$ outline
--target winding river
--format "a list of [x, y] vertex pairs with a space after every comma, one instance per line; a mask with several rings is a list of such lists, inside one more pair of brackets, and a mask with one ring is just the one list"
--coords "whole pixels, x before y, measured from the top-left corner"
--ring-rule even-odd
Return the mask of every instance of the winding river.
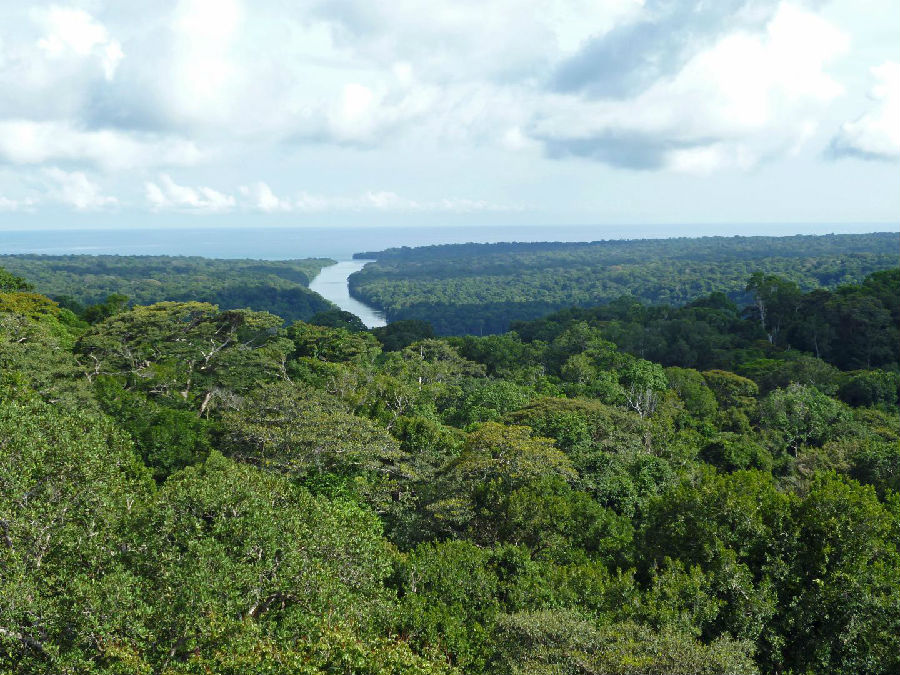
[[383, 313], [369, 306], [350, 296], [348, 281], [349, 275], [362, 269], [371, 260], [345, 260], [331, 266], [323, 268], [320, 272], [310, 283], [309, 288], [334, 303], [343, 310], [350, 312], [358, 316], [368, 328], [385, 326], [386, 322]]

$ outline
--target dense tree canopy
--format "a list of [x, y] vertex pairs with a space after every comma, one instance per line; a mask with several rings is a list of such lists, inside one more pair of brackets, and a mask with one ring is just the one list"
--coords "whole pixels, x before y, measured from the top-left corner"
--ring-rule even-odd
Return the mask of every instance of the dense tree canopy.
[[[709, 237], [696, 239], [613, 241], [582, 243], [517, 243], [445, 245], [361, 253], [356, 257], [377, 260], [350, 277], [350, 289], [356, 297], [384, 311], [388, 320], [423, 320], [431, 323], [439, 335], [502, 333], [515, 321], [534, 319], [565, 307], [602, 305], [625, 295], [654, 305], [681, 305], [718, 291], [743, 306], [756, 302], [767, 313], [761, 328], [769, 330], [773, 339], [784, 332], [783, 317], [795, 308], [798, 292], [860, 282], [869, 273], [897, 267], [898, 235], [882, 234], [778, 237]], [[877, 312], [864, 303], [849, 301], [844, 311], [865, 321], [877, 320]], [[881, 281], [871, 282], [871, 292], [877, 294]]]
[[[0, 272], [0, 672], [16, 674], [441, 674], [819, 673], [888, 675], [900, 671], [900, 427], [896, 333], [900, 275], [893, 269], [832, 290], [807, 290], [762, 264], [761, 276], [747, 275], [755, 303], [744, 313], [722, 293], [707, 294], [682, 307], [649, 307], [627, 298], [607, 305], [559, 312], [497, 335], [436, 338], [427, 323], [404, 320], [370, 332], [333, 310], [306, 324], [257, 309], [226, 309], [194, 299], [133, 305], [111, 298], [83, 317]], [[753, 263], [753, 246], [740, 253]]]
[[[38, 291], [55, 299], [63, 306], [93, 323], [113, 314], [129, 302], [144, 305], [162, 301], [204, 301], [229, 309], [250, 308], [274, 313], [288, 320], [307, 319], [318, 313], [336, 310], [332, 304], [306, 287], [323, 267], [335, 263], [329, 259], [312, 259], [273, 261], [251, 260], [227, 260], [180, 256], [0, 255], [0, 266], [7, 268], [0, 277], [0, 290], [25, 290], [22, 284], [26, 281]], [[25, 278], [14, 277], [11, 272]]]

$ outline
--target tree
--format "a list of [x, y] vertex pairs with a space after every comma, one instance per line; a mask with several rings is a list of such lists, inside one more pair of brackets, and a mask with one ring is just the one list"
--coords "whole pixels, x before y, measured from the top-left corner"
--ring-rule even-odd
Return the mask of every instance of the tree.
[[493, 422], [486, 422], [468, 435], [459, 457], [452, 461], [442, 476], [441, 498], [428, 507], [436, 519], [452, 529], [467, 530], [479, 542], [496, 541], [498, 527], [502, 529], [505, 498], [519, 488], [545, 477], [555, 477], [567, 481], [575, 480], [576, 474], [567, 456], [555, 448], [553, 440], [532, 436], [531, 428], [515, 426], [507, 426]]
[[89, 323], [94, 324], [120, 313], [126, 310], [129, 300], [127, 296], [119, 293], [115, 293], [107, 296], [105, 300], [101, 303], [95, 304], [85, 308], [82, 314], [82, 318]]
[[490, 656], [490, 628], [501, 609], [500, 594], [500, 580], [492, 561], [492, 550], [479, 547], [467, 541], [450, 541], [422, 543], [400, 559], [393, 578], [401, 600], [396, 619], [398, 629], [420, 647], [432, 647], [450, 655], [454, 664], [468, 672], [485, 672]]
[[665, 368], [665, 374], [670, 388], [677, 394], [692, 417], [702, 420], [709, 420], [715, 417], [718, 407], [715, 396], [707, 384], [702, 374], [695, 370], [675, 367]]
[[794, 518], [799, 530], [798, 546], [794, 552], [791, 567], [779, 590], [780, 604], [784, 609], [778, 621], [784, 640], [784, 661], [772, 665], [780, 670], [846, 674], [863, 672], [880, 673], [896, 672], [900, 665], [900, 555], [898, 551], [898, 511], [880, 503], [873, 489], [826, 473], [815, 480], [809, 493], [795, 508]]
[[320, 474], [334, 474], [347, 478], [369, 474], [373, 478], [402, 473], [402, 456], [397, 443], [387, 432], [366, 419], [354, 416], [337, 399], [306, 387], [280, 382], [265, 385], [253, 391], [239, 403], [223, 412], [221, 418], [224, 446], [231, 455], [261, 467], [302, 477]]
[[129, 530], [136, 511], [153, 490], [150, 477], [135, 456], [129, 440], [106, 419], [79, 411], [65, 412], [59, 407], [32, 400], [24, 402], [0, 402], [0, 621], [0, 671], [13, 673], [89, 671], [106, 646], [128, 634], [129, 623], [140, 620], [143, 603], [139, 585], [124, 558], [130, 544]]
[[753, 293], [760, 324], [766, 332], [770, 343], [777, 343], [782, 330], [792, 321], [798, 308], [800, 301], [801, 293], [799, 287], [795, 283], [774, 275], [767, 275], [761, 272], [755, 272], [747, 283], [746, 290]]
[[367, 329], [359, 317], [349, 312], [338, 309], [332, 309], [316, 313], [306, 322], [312, 325], [334, 328], [343, 328], [351, 332], [362, 332]]
[[411, 319], [407, 320], [393, 321], [386, 326], [372, 329], [371, 333], [381, 342], [384, 351], [398, 351], [417, 341], [430, 339], [434, 337], [434, 330], [428, 322]]
[[870, 406], [882, 404], [891, 407], [896, 407], [900, 393], [900, 373], [877, 370], [871, 371], [861, 371], [851, 374], [849, 379], [840, 387], [838, 394], [843, 401], [855, 407], [860, 406]]
[[0, 266], [0, 292], [4, 293], [11, 292], [15, 292], [28, 291], [32, 290], [32, 286], [23, 278], [12, 274]]
[[543, 610], [502, 616], [495, 631], [500, 671], [512, 675], [553, 675], [559, 673], [570, 675], [591, 675], [597, 673], [615, 673], [623, 675], [641, 675], [647, 673], [690, 673], [714, 675], [720, 673], [728, 673], [752, 675], [758, 672], [753, 662], [751, 645], [726, 637], [720, 638], [707, 645], [701, 643], [688, 634], [667, 627], [658, 632], [629, 622], [600, 626], [573, 611]]
[[755, 402], [755, 398], [759, 392], [758, 384], [749, 379], [727, 371], [717, 370], [709, 370], [702, 373], [707, 384], [714, 394], [720, 406], [727, 407], [751, 407]]
[[763, 428], [771, 430], [777, 433], [788, 450], [795, 456], [802, 445], [821, 445], [840, 434], [850, 419], [849, 411], [843, 404], [826, 396], [813, 387], [793, 384], [787, 388], [775, 390], [760, 402], [760, 423]]
[[847, 289], [845, 293], [835, 293], [825, 307], [831, 315], [831, 322], [835, 328], [837, 348], [833, 350], [831, 357], [837, 366], [843, 368], [864, 368], [868, 369], [898, 361], [898, 344], [896, 326], [889, 311], [874, 297]]
[[282, 476], [237, 463], [213, 452], [201, 467], [189, 467], [171, 477], [159, 491], [138, 535], [144, 545], [134, 554], [149, 586], [151, 606], [147, 624], [150, 630], [145, 649], [151, 661], [162, 665], [190, 661], [195, 654], [217, 652], [223, 641], [222, 624], [240, 628], [241, 621], [258, 625], [264, 634], [286, 645], [309, 644], [311, 630], [326, 622], [376, 628], [377, 607], [386, 600], [383, 584], [391, 563], [380, 537], [380, 527], [375, 514], [347, 501], [333, 501], [314, 497]]
[[621, 375], [621, 381], [625, 390], [625, 395], [628, 406], [632, 409], [642, 418], [652, 415], [656, 408], [659, 394], [665, 390], [668, 384], [665, 373], [661, 365], [641, 359], [637, 359], [628, 364]]
[[0, 387], [11, 378], [18, 382], [20, 393], [27, 389], [47, 401], [59, 403], [78, 409], [95, 410], [97, 405], [92, 398], [89, 385], [71, 351], [78, 329], [77, 322], [69, 311], [59, 309], [55, 304], [42, 296], [24, 293], [0, 293]]
[[310, 358], [331, 363], [353, 362], [360, 363], [371, 363], [381, 351], [378, 341], [371, 335], [367, 333], [354, 332], [343, 327], [329, 327], [300, 322], [296, 322], [287, 329], [287, 336], [294, 344], [295, 348], [291, 356], [295, 358]]
[[136, 388], [156, 396], [177, 397], [192, 404], [200, 414], [206, 414], [215, 396], [248, 391], [262, 374], [274, 379], [285, 376], [285, 361], [293, 345], [276, 334], [283, 320], [271, 314], [246, 310], [219, 311], [213, 304], [164, 302], [119, 313], [94, 326], [79, 339], [75, 351], [81, 356], [89, 379], [101, 375], [123, 376], [128, 388]]

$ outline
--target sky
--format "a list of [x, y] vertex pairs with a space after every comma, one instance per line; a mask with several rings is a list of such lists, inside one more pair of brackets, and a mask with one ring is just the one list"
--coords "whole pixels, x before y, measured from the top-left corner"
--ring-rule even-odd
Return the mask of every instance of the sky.
[[897, 224], [900, 217], [900, 6], [895, 0], [430, 0], [159, 0], [149, 3], [85, 1], [50, 3], [0, 0], [0, 229], [236, 225], [514, 225], [668, 223], [750, 223]]

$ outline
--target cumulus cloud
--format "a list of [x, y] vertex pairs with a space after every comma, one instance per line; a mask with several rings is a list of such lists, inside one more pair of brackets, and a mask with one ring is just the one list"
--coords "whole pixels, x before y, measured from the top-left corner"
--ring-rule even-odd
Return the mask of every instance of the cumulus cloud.
[[484, 201], [461, 198], [445, 198], [437, 200], [415, 200], [387, 190], [369, 190], [359, 195], [335, 197], [302, 193], [293, 203], [293, 210], [304, 212], [342, 211], [349, 212], [362, 212], [369, 211], [407, 213], [415, 212], [424, 213], [456, 213], [501, 212], [520, 210], [521, 208]]
[[816, 14], [783, 3], [761, 33], [743, 30], [724, 35], [713, 44], [689, 58], [674, 76], [659, 79], [636, 95], [622, 98], [588, 98], [575, 94], [558, 94], [544, 102], [528, 133], [543, 142], [551, 156], [581, 156], [632, 169], [711, 170], [724, 167], [748, 168], [767, 158], [792, 151], [814, 132], [818, 110], [841, 94], [844, 88], [826, 72], [827, 63], [847, 48], [847, 37]]
[[[847, 47], [847, 36], [824, 19], [821, 0], [536, 0], [524, 8], [520, 0], [432, 0], [425, 11], [417, 0], [376, 3], [365, 0], [172, 0], [138, 6], [104, 0], [49, 0], [45, 3], [4, 3], [0, 9], [0, 160], [21, 173], [55, 167], [90, 176], [116, 173], [116, 185], [125, 196], [143, 187], [146, 199], [128, 202], [159, 211], [280, 213], [335, 210], [475, 212], [502, 208], [492, 203], [461, 199], [425, 199], [411, 187], [338, 197], [300, 193], [279, 196], [273, 188], [288, 169], [303, 174], [307, 156], [353, 175], [352, 185], [379, 185], [383, 165], [373, 157], [422, 170], [446, 161], [477, 162], [489, 154], [499, 166], [506, 155], [524, 171], [543, 156], [568, 161], [573, 157], [633, 170], [709, 173], [723, 168], [746, 169], [802, 151], [810, 139], [823, 145], [820, 123], [828, 134], [843, 121], [831, 105], [844, 89], [831, 73], [833, 62]], [[872, 109], [841, 126], [831, 145], [832, 154], [894, 159], [898, 154], [896, 64], [877, 69]], [[195, 186], [228, 174], [231, 193]], [[17, 193], [0, 182], [9, 211]], [[485, 182], [498, 184], [507, 177], [485, 176]], [[850, 73], [846, 60], [833, 72]], [[488, 171], [475, 163], [465, 171]]]
[[94, 58], [101, 66], [106, 80], [112, 80], [118, 65], [124, 56], [120, 42], [110, 37], [106, 28], [88, 13], [80, 9], [53, 6], [47, 9], [33, 10], [32, 16], [44, 29], [44, 35], [37, 41], [37, 46], [50, 56], [64, 59], [73, 56]]
[[32, 210], [37, 203], [35, 199], [31, 198], [21, 199], [12, 199], [0, 194], [0, 212], [5, 212], [28, 211]]
[[368, 190], [358, 195], [346, 196], [330, 196], [300, 192], [296, 198], [278, 197], [265, 182], [258, 182], [252, 185], [240, 186], [239, 191], [242, 196], [241, 206], [248, 209], [269, 213], [281, 213], [362, 212], [371, 211], [382, 212], [463, 213], [512, 211], [519, 209], [486, 201], [461, 198], [447, 198], [435, 200], [418, 200], [409, 198], [388, 190]]
[[98, 185], [87, 177], [85, 173], [78, 171], [68, 172], [55, 167], [44, 169], [44, 175], [48, 180], [50, 186], [48, 192], [50, 198], [81, 211], [96, 210], [115, 205], [119, 202], [115, 197], [104, 195]]
[[871, 110], [853, 121], [844, 123], [832, 141], [831, 150], [835, 156], [853, 156], [866, 159], [893, 160], [900, 158], [900, 62], [888, 61], [870, 69], [875, 83], [869, 94], [873, 104]]
[[260, 181], [251, 185], [241, 186], [239, 190], [246, 200], [249, 207], [266, 213], [284, 212], [293, 210], [294, 205], [289, 200], [279, 198], [265, 182]]
[[145, 166], [190, 165], [198, 163], [204, 155], [192, 141], [143, 133], [131, 134], [116, 130], [84, 130], [76, 128], [67, 122], [9, 119], [0, 121], [0, 161], [16, 164], [40, 164], [48, 162], [68, 162], [88, 164], [111, 170], [126, 169]]
[[221, 213], [230, 211], [236, 206], [236, 199], [232, 196], [204, 186], [192, 187], [177, 184], [168, 174], [160, 174], [158, 183], [149, 181], [145, 183], [145, 194], [147, 201], [153, 210], [174, 210], [198, 213]]
[[457, 0], [431, 0], [425, 10], [418, 0], [397, 0], [375, 3], [364, 0], [322, 0], [314, 4], [313, 15], [327, 23], [336, 46], [384, 67], [402, 61], [416, 64], [416, 68], [429, 79], [445, 85], [450, 82], [485, 79], [496, 82], [529, 81], [550, 68], [557, 58], [571, 52], [590, 36], [606, 33], [619, 21], [625, 20], [639, 10], [642, 2], [635, 0], [532, 0], [525, 8], [519, 0], [494, 0], [490, 2], [469, 2]]
[[551, 88], [560, 92], [581, 92], [593, 97], [616, 98], [631, 96], [654, 84], [659, 79], [676, 74], [694, 55], [707, 48], [725, 33], [739, 29], [752, 29], [761, 27], [773, 16], [779, 4], [778, 0], [718, 0], [711, 2], [700, 0], [644, 0], [634, 20], [617, 26], [608, 33], [596, 36], [585, 42], [577, 52], [558, 63], [550, 79]]

